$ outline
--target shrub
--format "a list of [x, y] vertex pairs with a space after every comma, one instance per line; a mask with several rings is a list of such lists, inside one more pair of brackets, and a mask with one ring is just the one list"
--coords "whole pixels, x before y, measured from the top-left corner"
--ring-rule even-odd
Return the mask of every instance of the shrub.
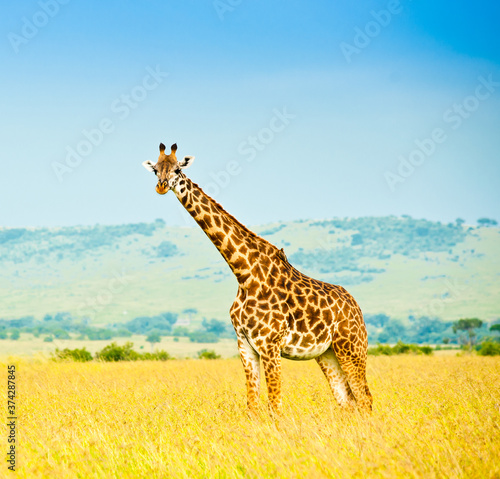
[[54, 360], [70, 360], [80, 362], [86, 362], [92, 360], [92, 356], [90, 352], [85, 349], [85, 347], [81, 349], [75, 349], [71, 350], [67, 348], [60, 350], [56, 348], [55, 353], [52, 354]]
[[500, 343], [499, 343], [492, 341], [485, 341], [479, 345], [478, 351], [477, 351], [479, 355], [484, 356], [491, 356], [500, 355]]
[[116, 337], [131, 337], [132, 335], [132, 333], [127, 329], [121, 328], [117, 330], [115, 334]]
[[219, 339], [217, 335], [211, 332], [208, 332], [199, 330], [189, 333], [189, 338], [191, 342], [204, 343], [216, 343], [220, 340]]
[[60, 328], [56, 329], [55, 328], [52, 332], [54, 336], [58, 339], [70, 339], [70, 336], [67, 331], [64, 330]]
[[481, 226], [495, 226], [498, 224], [496, 220], [487, 218], [479, 218], [477, 221], [478, 225]]
[[108, 329], [86, 328], [85, 333], [89, 340], [108, 340], [112, 339], [115, 335], [115, 334], [112, 330]]
[[389, 345], [386, 345], [378, 344], [377, 347], [368, 348], [368, 354], [371, 355], [393, 355], [394, 353], [392, 349]]
[[161, 342], [161, 336], [159, 332], [157, 331], [153, 331], [146, 337], [146, 341], [152, 343], [157, 343]]
[[351, 240], [351, 246], [354, 246], [363, 244], [363, 239], [361, 234], [357, 233], [355, 234], [353, 234]]
[[11, 228], [9, 229], [2, 229], [0, 232], [0, 244], [3, 243], [13, 240], [17, 240], [18, 239], [25, 234], [27, 230], [22, 228]]
[[128, 342], [123, 346], [118, 346], [116, 342], [113, 342], [101, 350], [96, 353], [95, 357], [99, 360], [111, 362], [118, 361], [134, 361], [140, 359], [140, 354], [132, 349], [134, 343]]
[[164, 361], [174, 359], [165, 351], [157, 351], [153, 353], [139, 353], [133, 350], [133, 343], [128, 342], [123, 346], [118, 346], [115, 341], [104, 348], [95, 354], [95, 359], [112, 362], [119, 361], [155, 360], [159, 360]]
[[20, 333], [18, 329], [16, 329], [11, 332], [10, 337], [11, 340], [18, 340], [20, 337]]
[[44, 338], [44, 342], [53, 342], [53, 338], [54, 339], [52, 335], [49, 335]]
[[158, 257], [165, 258], [169, 257], [174, 256], [178, 254], [178, 250], [177, 246], [173, 243], [169, 241], [162, 241], [157, 247], [157, 253]]
[[0, 331], [0, 339], [7, 339], [8, 336], [6, 332], [4, 331]]
[[8, 320], [9, 325], [14, 328], [28, 328], [33, 327], [36, 325], [36, 321], [33, 316], [26, 316], [16, 319]]
[[433, 354], [433, 350], [431, 346], [420, 346], [419, 348], [420, 352], [426, 355], [431, 355]]
[[176, 336], [183, 336], [188, 337], [190, 332], [189, 333], [189, 328], [188, 328], [184, 326], [177, 326], [173, 328], [172, 334], [173, 334]]
[[429, 346], [421, 346], [414, 344], [406, 344], [398, 340], [398, 343], [392, 347], [388, 345], [378, 344], [377, 347], [373, 347], [368, 349], [368, 355], [385, 355], [408, 354], [420, 354], [431, 355], [433, 352], [433, 348]]
[[153, 331], [157, 331], [163, 334], [170, 333], [173, 324], [177, 321], [177, 313], [165, 312], [151, 317], [147, 316], [135, 318], [124, 325], [130, 332], [137, 334], [148, 334]]
[[393, 347], [392, 349], [394, 354], [405, 354], [410, 352], [411, 350], [411, 348], [409, 344], [401, 343], [403, 342], [399, 341]]
[[217, 354], [216, 353], [214, 350], [210, 350], [204, 349], [197, 353], [199, 359], [219, 359], [221, 356]]
[[224, 321], [218, 320], [214, 318], [210, 320], [203, 319], [202, 324], [206, 331], [210, 333], [213, 333], [218, 336], [226, 331], [226, 325]]
[[173, 359], [173, 357], [169, 355], [169, 353], [163, 350], [159, 351], [156, 351], [152, 353], [148, 353], [148, 352], [142, 354], [140, 358], [140, 359], [145, 360], [157, 360], [164, 361]]

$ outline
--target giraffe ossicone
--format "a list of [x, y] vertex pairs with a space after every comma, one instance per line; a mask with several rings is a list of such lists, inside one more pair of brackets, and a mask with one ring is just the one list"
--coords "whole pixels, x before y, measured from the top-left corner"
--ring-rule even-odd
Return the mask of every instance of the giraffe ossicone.
[[172, 145], [170, 155], [165, 155], [165, 146], [161, 143], [157, 164], [147, 161], [142, 165], [158, 177], [156, 190], [160, 195], [172, 190], [184, 207], [199, 225], [225, 259], [238, 281], [238, 289], [236, 299], [230, 309], [230, 317], [237, 336], [238, 348], [246, 376], [248, 409], [254, 412], [258, 406], [260, 386], [260, 362], [262, 361], [268, 392], [269, 403], [274, 412], [280, 413], [282, 403], [281, 380], [281, 357], [296, 360], [316, 359], [328, 382], [339, 405], [348, 408], [356, 406], [363, 410], [372, 410], [372, 398], [366, 379], [367, 333], [361, 310], [352, 296], [342, 287], [311, 278], [294, 268], [288, 261], [284, 252], [251, 231], [227, 212], [181, 171], [191, 165], [195, 157], [187, 156], [178, 163], [176, 156], [177, 144]]

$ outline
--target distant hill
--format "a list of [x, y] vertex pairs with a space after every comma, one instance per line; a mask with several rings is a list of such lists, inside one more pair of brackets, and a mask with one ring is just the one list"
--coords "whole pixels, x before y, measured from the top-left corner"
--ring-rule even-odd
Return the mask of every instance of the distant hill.
[[[167, 311], [178, 313], [190, 308], [199, 311], [192, 321], [201, 321], [202, 317], [228, 320], [228, 311], [236, 294], [237, 284], [228, 266], [199, 227], [167, 227], [161, 219], [151, 223], [104, 226], [25, 229], [0, 229], [0, 318], [9, 319], [32, 315], [37, 319], [62, 311], [103, 324], [128, 321], [138, 316], [152, 315]], [[252, 227], [254, 231], [285, 251], [291, 263], [300, 270], [316, 278], [345, 286], [356, 297], [366, 315], [384, 314], [405, 320], [410, 316], [427, 316], [450, 320], [471, 316], [490, 321], [500, 316], [500, 229], [496, 227], [467, 227], [460, 222], [447, 224], [404, 217], [390, 217], [314, 220], [280, 223]]]

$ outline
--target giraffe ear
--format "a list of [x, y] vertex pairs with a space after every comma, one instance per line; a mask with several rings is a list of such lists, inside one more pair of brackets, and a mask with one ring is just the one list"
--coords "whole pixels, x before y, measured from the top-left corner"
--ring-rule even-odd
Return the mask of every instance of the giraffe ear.
[[155, 164], [153, 163], [149, 160], [142, 162], [142, 166], [145, 167], [148, 171], [156, 173], [156, 171]]
[[182, 169], [188, 168], [193, 162], [195, 158], [194, 156], [186, 156], [179, 162], [178, 163], [178, 167]]

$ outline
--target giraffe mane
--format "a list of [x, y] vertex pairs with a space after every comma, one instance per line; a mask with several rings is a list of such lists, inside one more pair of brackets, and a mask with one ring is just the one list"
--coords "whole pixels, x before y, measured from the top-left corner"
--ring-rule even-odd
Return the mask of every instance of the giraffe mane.
[[[193, 185], [201, 191], [212, 204], [237, 226], [243, 230], [247, 235], [253, 239], [263, 242], [267, 245], [270, 246], [278, 252], [278, 248], [264, 238], [258, 235], [243, 224], [232, 215], [225, 210], [219, 203], [210, 196], [196, 183], [189, 179]], [[185, 175], [183, 175], [186, 179]]]

